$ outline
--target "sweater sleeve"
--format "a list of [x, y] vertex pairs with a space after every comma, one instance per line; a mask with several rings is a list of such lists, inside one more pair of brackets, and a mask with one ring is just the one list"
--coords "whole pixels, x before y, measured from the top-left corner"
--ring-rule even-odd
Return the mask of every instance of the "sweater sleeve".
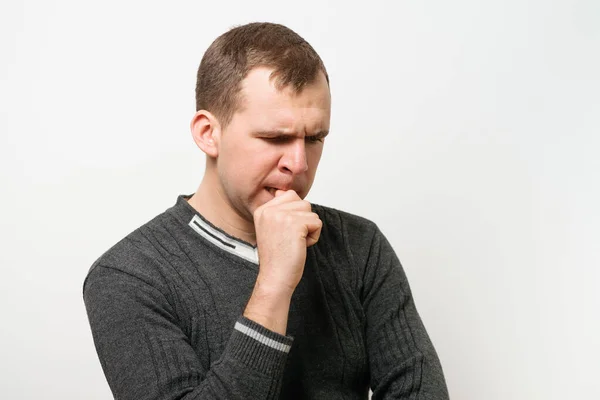
[[114, 397], [121, 400], [277, 399], [279, 395], [285, 364], [293, 339], [274, 332], [240, 315], [232, 330], [230, 337], [220, 358], [212, 362], [209, 368], [204, 367], [186, 335], [177, 322], [175, 313], [162, 292], [138, 278], [113, 268], [97, 265], [89, 273], [84, 284], [83, 296], [94, 341], [101, 365]]
[[366, 338], [371, 377], [372, 400], [395, 399], [407, 399], [447, 400], [449, 397], [440, 361], [416, 308], [407, 278], [399, 260], [385, 236], [376, 228], [371, 244], [364, 277], [362, 299], [366, 322]]

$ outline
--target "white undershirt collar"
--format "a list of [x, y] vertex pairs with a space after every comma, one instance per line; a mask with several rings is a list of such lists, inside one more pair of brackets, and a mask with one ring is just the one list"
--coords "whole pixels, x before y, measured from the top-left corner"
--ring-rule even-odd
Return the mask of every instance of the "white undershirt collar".
[[198, 215], [194, 215], [189, 223], [190, 227], [207, 240], [215, 245], [228, 252], [253, 263], [257, 265], [259, 264], [258, 251], [257, 247], [251, 245], [238, 239], [232, 237], [215, 227], [203, 219]]

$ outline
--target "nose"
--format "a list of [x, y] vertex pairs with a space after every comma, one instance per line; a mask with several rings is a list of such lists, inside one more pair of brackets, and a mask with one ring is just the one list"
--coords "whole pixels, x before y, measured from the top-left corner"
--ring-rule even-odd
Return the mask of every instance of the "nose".
[[283, 156], [280, 161], [280, 168], [285, 172], [290, 172], [295, 175], [300, 174], [308, 170], [308, 167], [306, 153], [305, 144], [304, 140], [300, 139], [301, 140], [296, 140], [287, 147]]

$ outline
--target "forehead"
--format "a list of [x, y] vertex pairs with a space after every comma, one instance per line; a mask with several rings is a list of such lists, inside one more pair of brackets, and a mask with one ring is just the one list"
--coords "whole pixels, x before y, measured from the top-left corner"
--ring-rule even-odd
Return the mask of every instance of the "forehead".
[[296, 94], [291, 87], [286, 87], [281, 90], [276, 89], [274, 80], [270, 78], [272, 70], [263, 67], [253, 69], [242, 82], [240, 116], [247, 120], [246, 122], [264, 125], [284, 125], [279, 127], [293, 129], [290, 125], [304, 124], [309, 125], [315, 129], [329, 129], [331, 102], [329, 86], [323, 73], [321, 71], [314, 82], [304, 87], [302, 91]]

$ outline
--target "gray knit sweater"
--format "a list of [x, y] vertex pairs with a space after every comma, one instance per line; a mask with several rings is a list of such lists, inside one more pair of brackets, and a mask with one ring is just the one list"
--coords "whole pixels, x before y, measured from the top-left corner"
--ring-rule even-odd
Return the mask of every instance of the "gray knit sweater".
[[83, 295], [96, 349], [109, 385], [116, 399], [128, 400], [181, 399], [367, 399], [369, 387], [373, 390], [373, 399], [449, 399], [440, 362], [415, 307], [407, 279], [399, 261], [389, 243], [373, 222], [345, 212], [314, 204], [312, 208], [324, 223], [318, 244], [308, 248], [304, 274], [292, 298], [286, 337], [241, 316], [253, 289], [259, 268], [257, 247], [227, 234], [207, 221], [190, 206], [186, 196], [180, 195], [175, 205], [134, 231], [102, 255], [92, 266], [84, 283]]

